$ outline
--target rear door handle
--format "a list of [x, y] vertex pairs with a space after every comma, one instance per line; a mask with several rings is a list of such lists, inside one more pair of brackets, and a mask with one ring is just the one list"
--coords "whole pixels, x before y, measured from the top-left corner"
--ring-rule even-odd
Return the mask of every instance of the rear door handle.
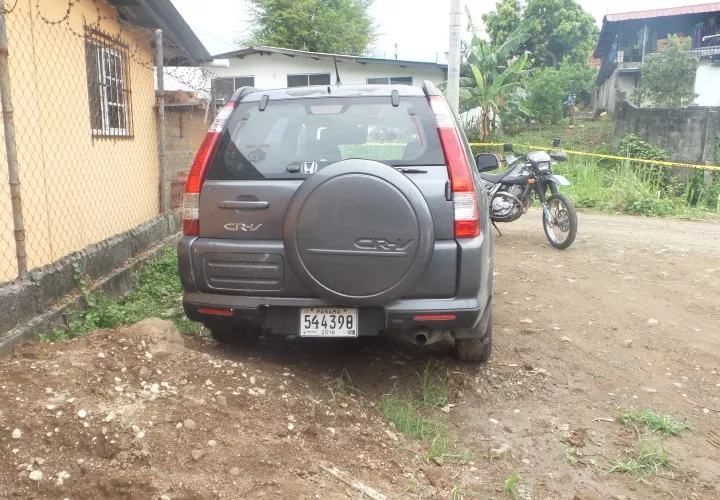
[[223, 201], [218, 203], [218, 207], [224, 209], [252, 209], [256, 210], [261, 209], [267, 209], [269, 206], [269, 202], [265, 201], [241, 201], [229, 200], [227, 201]]

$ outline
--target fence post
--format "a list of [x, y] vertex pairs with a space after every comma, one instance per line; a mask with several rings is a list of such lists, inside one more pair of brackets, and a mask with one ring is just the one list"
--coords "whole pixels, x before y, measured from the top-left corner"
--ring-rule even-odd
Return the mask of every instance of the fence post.
[[[718, 141], [718, 129], [720, 125], [720, 113], [717, 111], [708, 111], [706, 117], [706, 125], [703, 155], [702, 159], [704, 165], [716, 165], [716, 149]], [[711, 186], [714, 179], [714, 172], [710, 170], [704, 170], [704, 181], [707, 186]]]
[[159, 181], [160, 213], [164, 213], [169, 210], [169, 194], [168, 183], [166, 177], [166, 138], [164, 80], [163, 36], [161, 29], [156, 29], [155, 34], [156, 60], [156, 64], [158, 92], [158, 139]]
[[8, 44], [6, 28], [5, 1], [0, 0], [0, 101], [2, 109], [4, 134], [13, 220], [13, 225], [18, 273], [18, 277], [24, 277], [27, 273], [27, 255], [26, 251], [24, 222], [22, 208], [21, 188], [18, 165], [10, 79], [8, 52]]

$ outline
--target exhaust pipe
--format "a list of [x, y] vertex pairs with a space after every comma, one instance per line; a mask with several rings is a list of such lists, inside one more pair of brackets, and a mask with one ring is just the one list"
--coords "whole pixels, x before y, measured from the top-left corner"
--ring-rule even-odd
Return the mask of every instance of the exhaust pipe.
[[416, 345], [418, 346], [422, 346], [427, 345], [428, 341], [428, 336], [426, 332], [424, 331], [418, 331], [415, 335], [413, 340]]
[[446, 332], [442, 330], [436, 331], [432, 331], [424, 329], [413, 330], [402, 334], [402, 338], [409, 342], [418, 346], [424, 346], [433, 344], [439, 341], [444, 336]]

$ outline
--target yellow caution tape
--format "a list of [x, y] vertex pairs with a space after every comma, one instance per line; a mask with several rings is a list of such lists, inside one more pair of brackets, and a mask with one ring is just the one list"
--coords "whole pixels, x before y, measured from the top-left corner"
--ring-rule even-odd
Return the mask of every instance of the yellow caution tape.
[[[698, 169], [703, 170], [720, 171], [720, 166], [700, 165], [654, 160], [630, 158], [616, 155], [611, 155], [561, 149], [557, 149], [569, 154], [615, 160], [626, 161], [671, 167], [677, 167]], [[524, 148], [536, 150], [547, 150], [550, 148], [537, 146], [513, 143], [513, 146], [518, 146]], [[479, 146], [488, 147], [503, 146], [505, 143], [470, 143], [471, 146]]]

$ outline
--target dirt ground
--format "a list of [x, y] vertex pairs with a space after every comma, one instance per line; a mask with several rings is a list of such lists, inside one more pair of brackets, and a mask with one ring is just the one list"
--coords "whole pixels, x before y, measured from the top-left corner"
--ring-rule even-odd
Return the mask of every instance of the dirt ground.
[[[368, 498], [326, 471], [333, 466], [389, 498], [498, 498], [577, 499], [720, 498], [720, 224], [580, 214], [579, 238], [571, 249], [560, 252], [547, 246], [537, 211], [502, 229], [504, 236], [496, 238], [495, 349], [491, 363], [479, 368], [453, 361], [450, 342], [413, 352], [384, 339], [328, 343], [273, 339], [247, 349], [221, 347], [207, 340], [183, 338], [167, 323], [155, 319], [115, 332], [97, 332], [69, 343], [25, 345], [0, 363], [0, 498], [137, 499], [271, 498], [308, 499]], [[447, 427], [454, 440], [453, 453], [467, 454], [469, 461], [445, 460], [441, 466], [427, 460], [427, 444], [406, 438], [382, 419], [376, 407], [385, 393], [419, 387], [418, 374], [430, 358], [442, 361], [451, 373], [453, 408], [427, 410]], [[611, 459], [636, 453], [641, 433], [614, 420], [618, 407], [667, 413], [691, 423], [692, 431], [663, 439], [670, 465], [645, 484], [623, 473], [607, 473]], [[349, 375], [359, 392], [344, 391], [335, 383]], [[502, 491], [508, 478], [516, 477], [513, 491]]]

